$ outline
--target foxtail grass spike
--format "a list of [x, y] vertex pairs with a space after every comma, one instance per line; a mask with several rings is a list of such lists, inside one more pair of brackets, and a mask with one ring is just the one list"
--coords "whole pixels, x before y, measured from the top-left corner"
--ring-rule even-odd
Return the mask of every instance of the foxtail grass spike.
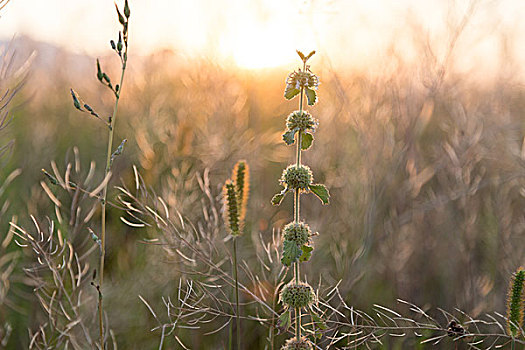
[[237, 200], [239, 211], [239, 222], [240, 230], [242, 231], [244, 225], [244, 221], [246, 212], [247, 200], [249, 193], [249, 166], [244, 160], [240, 160], [234, 167], [232, 175], [232, 179], [235, 184], [235, 188], [237, 196]]
[[224, 195], [225, 203], [224, 218], [226, 225], [230, 232], [234, 236], [238, 236], [240, 233], [240, 216], [238, 202], [237, 198], [237, 194], [235, 190], [235, 186], [231, 180], [228, 180], [224, 186]]
[[507, 332], [514, 337], [519, 336], [519, 330], [523, 325], [525, 309], [525, 295], [524, 291], [525, 271], [521, 266], [513, 275], [509, 287], [507, 306]]

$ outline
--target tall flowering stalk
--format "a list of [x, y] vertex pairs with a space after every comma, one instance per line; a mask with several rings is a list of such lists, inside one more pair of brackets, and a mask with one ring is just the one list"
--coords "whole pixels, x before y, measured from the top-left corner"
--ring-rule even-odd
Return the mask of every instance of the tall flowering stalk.
[[227, 228], [233, 239], [233, 277], [235, 285], [236, 322], [236, 336], [237, 350], [241, 349], [240, 311], [239, 302], [238, 264], [237, 257], [237, 237], [242, 234], [244, 227], [244, 221], [249, 190], [249, 168], [247, 162], [240, 160], [235, 166], [232, 173], [231, 179], [227, 180], [223, 188], [224, 204], [224, 218]]
[[98, 283], [92, 283], [97, 289], [99, 298], [98, 303], [99, 328], [100, 344], [101, 349], [105, 350], [104, 320], [103, 311], [102, 289], [104, 278], [104, 271], [106, 240], [106, 209], [108, 182], [111, 175], [111, 167], [114, 159], [122, 153], [126, 139], [123, 140], [117, 148], [113, 151], [113, 143], [116, 118], [127, 64], [128, 54], [128, 27], [130, 15], [130, 8], [127, 0], [125, 0], [123, 11], [115, 4], [118, 20], [123, 29], [118, 32], [118, 41], [110, 40], [111, 49], [120, 57], [121, 67], [120, 82], [114, 85], [108, 75], [104, 72], [98, 59], [96, 63], [97, 69], [97, 78], [101, 84], [107, 87], [113, 93], [115, 100], [112, 113], [107, 120], [102, 117], [89, 105], [83, 102], [75, 91], [71, 88], [71, 93], [74, 105], [79, 111], [87, 113], [101, 121], [105, 124], [108, 129], [108, 137], [105, 168], [103, 185], [101, 191], [101, 229], [100, 238], [93, 233], [93, 238], [100, 247], [100, 254], [98, 276]]
[[[299, 110], [293, 112], [287, 117], [285, 133], [283, 135], [283, 141], [288, 145], [296, 144], [296, 163], [288, 166], [283, 172], [280, 181], [284, 189], [272, 198], [272, 205], [279, 205], [289, 191], [294, 194], [294, 220], [283, 227], [283, 250], [281, 262], [286, 266], [294, 266], [294, 279], [282, 288], [280, 295], [280, 300], [285, 307], [285, 311], [279, 318], [279, 328], [286, 330], [292, 325], [292, 309], [295, 314], [295, 337], [288, 340], [282, 349], [286, 350], [297, 349], [312, 349], [312, 344], [307, 338], [302, 336], [301, 322], [303, 309], [307, 310], [312, 318], [312, 323], [318, 330], [326, 327], [322, 320], [311, 307], [316, 298], [312, 287], [300, 280], [300, 263], [309, 260], [313, 251], [312, 240], [313, 234], [309, 226], [300, 219], [300, 196], [304, 193], [313, 193], [325, 204], [329, 204], [329, 192], [323, 184], [314, 184], [312, 170], [307, 166], [301, 164], [301, 152], [310, 149], [314, 139], [313, 135], [318, 124], [309, 112], [305, 110], [303, 104], [305, 95], [309, 107], [317, 103], [317, 90], [319, 83], [318, 77], [311, 72], [307, 62], [313, 55], [314, 51], [307, 55], [297, 50], [303, 64], [303, 68], [293, 72], [287, 77], [284, 97], [289, 100], [299, 95]], [[321, 333], [313, 331], [314, 336], [318, 337]]]

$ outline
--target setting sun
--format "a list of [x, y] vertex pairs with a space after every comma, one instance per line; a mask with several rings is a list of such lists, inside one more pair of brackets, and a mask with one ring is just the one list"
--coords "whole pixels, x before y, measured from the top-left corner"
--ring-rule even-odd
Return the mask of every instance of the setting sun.
[[308, 25], [303, 21], [298, 20], [297, 10], [293, 2], [286, 3], [272, 0], [258, 6], [248, 3], [242, 3], [231, 7], [231, 20], [226, 22], [223, 28], [218, 28], [217, 36], [219, 55], [226, 59], [232, 60], [238, 67], [251, 69], [283, 66], [290, 63], [296, 58], [294, 48], [308, 49], [313, 44], [308, 36]]
[[294, 28], [283, 28], [272, 23], [263, 23], [251, 22], [248, 27], [248, 23], [239, 23], [240, 27], [245, 29], [233, 32], [223, 36], [219, 40], [219, 49], [221, 56], [227, 59], [232, 59], [235, 65], [247, 69], [273, 67], [287, 64], [295, 58], [290, 52], [295, 53], [289, 48], [293, 48], [294, 43], [279, 34], [284, 30], [289, 30]]

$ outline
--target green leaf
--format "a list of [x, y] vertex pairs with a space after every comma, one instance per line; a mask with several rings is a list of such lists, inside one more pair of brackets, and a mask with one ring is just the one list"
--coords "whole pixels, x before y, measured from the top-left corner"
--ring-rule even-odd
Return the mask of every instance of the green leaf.
[[305, 56], [301, 51], [297, 50], [296, 51], [297, 53], [304, 62], [305, 60]]
[[313, 321], [317, 327], [323, 330], [327, 329], [327, 326], [323, 318], [319, 316], [316, 312], [312, 312], [311, 314]]
[[286, 86], [284, 97], [289, 100], [293, 98], [300, 93], [300, 89], [297, 89], [293, 86], [287, 85], [287, 88]]
[[325, 205], [329, 204], [329, 196], [330, 198], [329, 192], [325, 185], [319, 184], [313, 184], [309, 185], [309, 190], [317, 196], [322, 202]]
[[317, 92], [314, 90], [309, 88], [305, 88], [305, 92], [307, 97], [308, 105], [312, 106], [313, 105], [317, 102]]
[[280, 316], [279, 317], [276, 326], [277, 326], [279, 330], [279, 334], [281, 334], [287, 331], [291, 325], [291, 314], [289, 310], [287, 310]]
[[283, 134], [283, 138], [284, 142], [288, 145], [291, 145], [295, 143], [295, 134], [297, 131], [297, 129], [293, 129], [295, 130], [290, 130], [286, 132]]
[[307, 132], [303, 132], [302, 134], [301, 141], [301, 149], [303, 150], [307, 150], [312, 144], [314, 138], [312, 134]]
[[290, 266], [293, 262], [297, 261], [302, 254], [302, 251], [296, 243], [292, 241], [287, 241], [286, 239], [283, 243], [283, 254], [281, 260], [282, 264], [286, 266]]
[[301, 247], [302, 253], [299, 259], [302, 262], [308, 261], [311, 257], [313, 249], [313, 247], [306, 245], [304, 245]]
[[274, 195], [271, 201], [272, 205], [280, 205], [285, 196], [288, 191], [288, 189], [286, 188], [281, 191], [281, 192]]
[[307, 55], [305, 59], [307, 60], [311, 58], [315, 53], [316, 51], [314, 50], [312, 51]]

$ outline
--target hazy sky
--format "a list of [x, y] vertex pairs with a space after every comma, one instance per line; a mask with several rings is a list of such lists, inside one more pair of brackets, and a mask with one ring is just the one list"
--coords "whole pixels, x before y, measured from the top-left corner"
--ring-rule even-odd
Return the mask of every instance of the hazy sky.
[[[457, 24], [471, 1], [464, 0], [288, 0], [129, 0], [132, 13], [130, 25], [130, 43], [132, 52], [148, 53], [159, 48], [171, 48], [189, 57], [198, 56], [213, 59], [247, 68], [284, 65], [296, 59], [294, 50], [299, 47], [307, 51], [313, 48], [330, 57], [334, 64], [349, 63], [364, 66], [374, 61], [380, 61], [390, 44], [395, 43], [399, 50], [410, 56], [412, 35], [428, 36], [436, 47], [444, 46], [450, 36], [450, 25]], [[119, 27], [116, 21], [113, 0], [11, 0], [0, 16], [0, 38], [5, 39], [26, 34], [36, 39], [56, 44], [73, 51], [97, 54], [107, 49], [105, 45], [112, 39]], [[486, 60], [485, 64], [497, 64], [487, 53], [499, 51], [502, 33], [512, 37], [514, 54], [525, 59], [524, 49], [525, 25], [525, 0], [481, 0], [460, 42], [467, 50], [461, 53], [464, 60]], [[120, 6], [124, 0], [116, 0]]]

